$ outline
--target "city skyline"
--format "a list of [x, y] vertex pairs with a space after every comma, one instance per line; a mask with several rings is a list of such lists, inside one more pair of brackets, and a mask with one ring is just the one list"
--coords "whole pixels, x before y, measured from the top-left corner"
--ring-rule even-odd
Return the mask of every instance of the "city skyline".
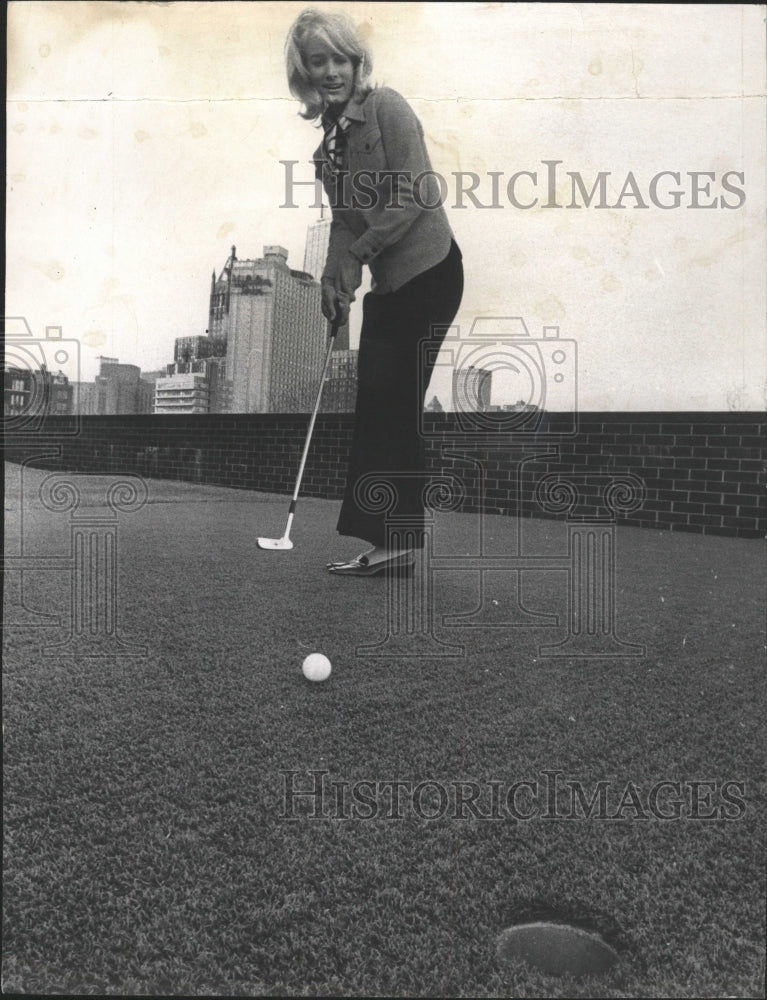
[[[135, 399], [121, 405], [125, 383], [142, 384], [140, 367], [102, 356], [96, 383], [78, 382], [79, 398], [86, 401], [82, 413], [227, 413], [303, 412], [311, 408], [322, 368], [327, 324], [321, 313], [319, 284], [307, 272], [289, 267], [286, 249], [269, 243], [258, 257], [241, 259], [234, 245], [219, 274], [212, 273], [206, 334], [176, 338], [173, 348], [173, 358], [153, 381], [154, 405], [139, 407]], [[339, 400], [349, 395], [338, 383], [333, 387]], [[339, 371], [334, 374], [334, 383], [346, 381]]]
[[[447, 210], [463, 254], [468, 284], [456, 323], [465, 337], [479, 316], [522, 316], [533, 331], [552, 324], [579, 343], [581, 407], [588, 409], [761, 409], [765, 402], [764, 90], [764, 41], [759, 8], [611, 5], [325, 4], [348, 11], [372, 41], [376, 81], [400, 89], [423, 123], [434, 167], [449, 184]], [[152, 371], [166, 364], [175, 338], [205, 334], [210, 261], [222, 259], [233, 242], [249, 257], [267, 241], [283, 246], [300, 263], [307, 227], [319, 216], [310, 188], [316, 129], [300, 119], [284, 78], [282, 49], [287, 28], [305, 4], [180, 3], [168, 5], [45, 2], [10, 5], [8, 15], [8, 154], [6, 314], [25, 317], [37, 337], [53, 324], [81, 343], [82, 381], [93, 378], [103, 353]], [[285, 207], [288, 163], [294, 163], [296, 209]], [[357, 346], [360, 301], [354, 303], [350, 347]], [[449, 379], [428, 394], [450, 399]]]

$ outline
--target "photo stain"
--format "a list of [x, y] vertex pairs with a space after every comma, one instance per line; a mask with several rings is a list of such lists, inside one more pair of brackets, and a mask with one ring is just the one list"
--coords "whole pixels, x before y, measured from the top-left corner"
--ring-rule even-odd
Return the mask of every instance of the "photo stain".
[[83, 334], [81, 340], [82, 344], [88, 347], [95, 348], [102, 346], [106, 341], [106, 335], [99, 331], [95, 330], [90, 330]]
[[47, 278], [53, 281], [58, 281], [62, 280], [66, 273], [64, 268], [58, 260], [51, 260], [44, 265], [38, 265], [39, 268]]

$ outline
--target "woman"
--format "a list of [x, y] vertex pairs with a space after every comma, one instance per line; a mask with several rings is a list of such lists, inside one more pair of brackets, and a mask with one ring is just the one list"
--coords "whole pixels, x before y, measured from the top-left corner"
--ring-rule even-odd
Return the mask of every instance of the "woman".
[[[370, 87], [371, 57], [352, 23], [344, 16], [305, 9], [289, 31], [285, 50], [290, 92], [304, 104], [303, 118], [321, 121], [325, 136], [313, 159], [331, 203], [332, 219], [327, 260], [321, 279], [323, 314], [331, 321], [346, 322], [366, 264], [371, 272], [371, 290], [364, 298], [358, 362], [358, 389], [354, 432], [343, 502], [337, 528], [340, 534], [366, 540], [372, 547], [350, 561], [328, 564], [329, 571], [337, 575], [369, 576], [391, 571], [410, 573], [415, 563], [413, 549], [423, 547], [423, 493], [426, 482], [420, 420], [431, 371], [441, 343], [458, 310], [464, 286], [461, 256], [440, 200], [440, 190], [429, 161], [421, 124], [405, 100], [394, 89]], [[399, 541], [385, 530], [387, 515], [407, 526]], [[382, 481], [391, 501], [383, 511], [376, 502]], [[421, 341], [430, 338], [429, 358], [422, 358]]]

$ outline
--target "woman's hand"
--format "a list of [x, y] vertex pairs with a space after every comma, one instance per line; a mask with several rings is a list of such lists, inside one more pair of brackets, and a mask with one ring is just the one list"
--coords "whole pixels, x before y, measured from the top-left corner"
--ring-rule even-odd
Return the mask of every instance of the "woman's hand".
[[349, 318], [350, 300], [348, 296], [336, 290], [334, 283], [329, 279], [322, 280], [321, 289], [322, 299], [321, 303], [322, 313], [331, 323], [336, 322], [339, 327], [345, 325]]
[[324, 278], [321, 283], [322, 305], [323, 315], [330, 321], [343, 325], [348, 322], [350, 305], [355, 299], [355, 292], [362, 282], [362, 263], [350, 253], [346, 253], [342, 260], [337, 277], [334, 282], [331, 278]]
[[325, 318], [332, 322], [336, 316], [336, 305], [337, 295], [334, 283], [327, 279], [323, 279], [321, 286], [321, 306], [322, 312]]
[[347, 252], [342, 258], [337, 279], [337, 287], [338, 295], [346, 297], [349, 302], [354, 301], [355, 297], [355, 292], [360, 286], [362, 282], [362, 263], [351, 253]]
[[349, 320], [350, 302], [348, 298], [341, 293], [338, 293], [336, 301], [336, 322], [338, 327], [344, 326]]

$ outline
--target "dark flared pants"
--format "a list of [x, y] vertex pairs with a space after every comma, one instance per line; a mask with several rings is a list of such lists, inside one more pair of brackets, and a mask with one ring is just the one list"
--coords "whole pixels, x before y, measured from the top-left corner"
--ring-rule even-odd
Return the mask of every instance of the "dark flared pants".
[[[367, 293], [363, 300], [363, 318], [358, 357], [358, 386], [354, 432], [343, 501], [337, 529], [340, 534], [363, 539], [374, 545], [386, 544], [385, 516], [403, 517], [415, 527], [416, 547], [421, 542], [424, 513], [423, 491], [428, 482], [424, 467], [424, 444], [421, 427], [425, 396], [439, 348], [459, 308], [463, 291], [463, 270], [460, 250], [454, 240], [446, 259], [393, 292], [388, 294]], [[384, 502], [388, 488], [379, 485], [388, 483], [391, 502]], [[428, 340], [427, 352], [421, 345]]]

